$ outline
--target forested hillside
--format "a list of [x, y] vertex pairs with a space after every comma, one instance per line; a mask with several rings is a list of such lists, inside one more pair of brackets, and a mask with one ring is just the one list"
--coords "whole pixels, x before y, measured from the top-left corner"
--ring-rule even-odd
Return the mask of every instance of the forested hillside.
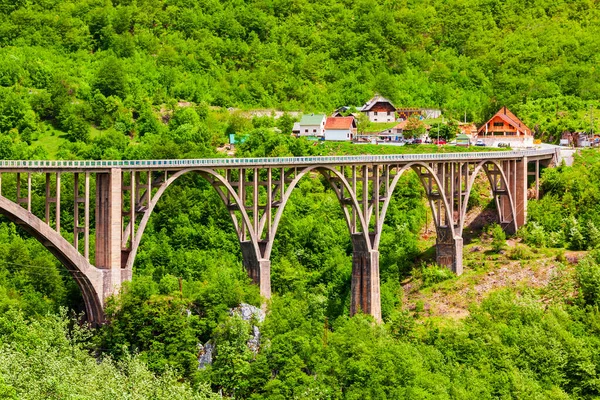
[[88, 140], [90, 125], [101, 130], [113, 127], [122, 134], [141, 136], [162, 131], [158, 119], [181, 101], [212, 106], [247, 108], [266, 107], [311, 111], [329, 111], [341, 105], [361, 105], [377, 91], [400, 106], [442, 107], [447, 116], [479, 123], [503, 105], [507, 105], [540, 133], [556, 134], [565, 129], [587, 129], [590, 124], [590, 106], [599, 104], [600, 84], [597, 50], [600, 46], [600, 17], [597, 3], [590, 0], [565, 1], [435, 0], [422, 2], [361, 0], [344, 2], [287, 0], [220, 1], [152, 0], [124, 1], [80, 0], [4, 0], [0, 6], [0, 111], [0, 132], [17, 131], [25, 142], [45, 134], [49, 128], [67, 132], [72, 140]]
[[[147, 226], [134, 268], [134, 279], [107, 306], [108, 323], [99, 329], [88, 329], [83, 320], [81, 293], [66, 269], [39, 243], [19, 227], [0, 219], [0, 399], [99, 398], [416, 399], [585, 399], [600, 396], [600, 182], [596, 175], [600, 157], [594, 149], [577, 158], [575, 166], [546, 169], [542, 182], [543, 199], [529, 202], [530, 223], [507, 241], [501, 228], [490, 224], [466, 229], [465, 274], [459, 278], [433, 264], [435, 235], [418, 177], [407, 173], [390, 203], [380, 246], [382, 325], [363, 315], [349, 317], [352, 245], [338, 200], [324, 179], [307, 176], [300, 182], [284, 212], [272, 254], [272, 296], [264, 322], [255, 322], [262, 332], [257, 353], [248, 347], [253, 327], [228, 311], [243, 302], [258, 306], [262, 300], [242, 268], [240, 247], [231, 220], [216, 191], [199, 176], [185, 175], [165, 192]], [[600, 6], [594, 1], [499, 0], [353, 1], [258, 0], [254, 1], [172, 0], [106, 1], [0, 0], [0, 159], [124, 159], [214, 157], [229, 133], [245, 133], [247, 139], [234, 150], [239, 157], [381, 153], [396, 151], [393, 147], [314, 143], [288, 135], [294, 120], [291, 116], [247, 118], [247, 110], [258, 108], [328, 112], [341, 105], [361, 105], [377, 91], [401, 106], [440, 107], [447, 118], [481, 122], [505, 103], [542, 137], [555, 137], [565, 129], [588, 129], [599, 93]], [[469, 203], [471, 214], [495, 215], [487, 181], [477, 181]], [[199, 344], [215, 344], [212, 365], [199, 369]], [[34, 198], [43, 198], [43, 182], [34, 176]], [[15, 190], [8, 176], [3, 176], [2, 194]], [[73, 221], [63, 221], [63, 234], [73, 231]], [[424, 145], [416, 151], [433, 151]]]

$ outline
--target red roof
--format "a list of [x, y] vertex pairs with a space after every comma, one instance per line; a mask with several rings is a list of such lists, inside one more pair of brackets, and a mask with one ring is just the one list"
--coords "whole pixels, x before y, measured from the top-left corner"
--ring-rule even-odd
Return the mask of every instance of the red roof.
[[514, 114], [504, 106], [489, 120], [483, 125], [479, 128], [478, 133], [485, 131], [486, 125], [490, 123], [495, 117], [498, 117], [510, 125], [517, 130], [521, 132], [525, 135], [531, 135], [531, 130]]
[[346, 129], [350, 129], [354, 127], [354, 117], [350, 116], [351, 117], [327, 117], [325, 125], [325, 129], [342, 130]]

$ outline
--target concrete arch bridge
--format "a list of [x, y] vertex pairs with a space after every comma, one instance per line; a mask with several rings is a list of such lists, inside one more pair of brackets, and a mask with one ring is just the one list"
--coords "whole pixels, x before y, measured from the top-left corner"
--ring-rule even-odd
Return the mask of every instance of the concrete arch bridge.
[[[379, 273], [379, 245], [382, 228], [391, 196], [402, 175], [409, 170], [416, 172], [423, 186], [433, 213], [437, 234], [437, 261], [462, 274], [462, 235], [469, 196], [476, 177], [483, 173], [489, 181], [497, 206], [500, 224], [512, 233], [526, 221], [528, 175], [534, 175], [537, 187], [540, 166], [555, 163], [558, 155], [554, 149], [521, 151], [407, 155], [202, 159], [179, 160], [81, 161], [0, 161], [0, 212], [35, 237], [59, 259], [72, 274], [82, 291], [88, 319], [95, 324], [103, 323], [105, 299], [120, 290], [121, 283], [132, 278], [132, 269], [144, 230], [157, 203], [166, 189], [181, 176], [188, 173], [200, 174], [214, 187], [229, 211], [240, 242], [244, 266], [264, 297], [270, 298], [270, 255], [283, 210], [299, 180], [306, 175], [321, 174], [337, 194], [352, 239], [353, 258], [351, 314], [361, 310], [381, 320]], [[74, 228], [69, 233], [61, 228], [61, 219]], [[32, 198], [45, 207], [32, 206]], [[94, 260], [90, 255], [90, 242], [94, 247]], [[61, 205], [70, 211], [61, 213]]]

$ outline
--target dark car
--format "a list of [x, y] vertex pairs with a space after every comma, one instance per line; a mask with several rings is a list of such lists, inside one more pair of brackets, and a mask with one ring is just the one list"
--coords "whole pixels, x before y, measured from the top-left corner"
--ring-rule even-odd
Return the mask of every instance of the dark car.
[[414, 139], [413, 143], [416, 144], [422, 144], [423, 142], [423, 140], [421, 139]]

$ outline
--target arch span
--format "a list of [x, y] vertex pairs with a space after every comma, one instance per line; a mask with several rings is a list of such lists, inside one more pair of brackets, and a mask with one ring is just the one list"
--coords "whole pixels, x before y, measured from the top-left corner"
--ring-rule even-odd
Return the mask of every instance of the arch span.
[[[473, 186], [478, 175], [483, 170], [490, 184], [491, 190], [496, 202], [496, 207], [500, 224], [503, 224], [503, 208], [509, 211], [511, 219], [509, 225], [514, 233], [517, 229], [516, 206], [513, 195], [513, 191], [508, 190], [509, 182], [503, 169], [495, 160], [485, 160], [478, 163], [475, 167], [467, 183], [465, 201], [465, 205], [461, 211], [459, 230], [460, 234], [462, 235], [466, 218], [467, 208], [467, 204], [471, 194]], [[500, 178], [500, 182], [495, 181], [494, 177], [487, 167], [491, 165], [494, 169], [494, 174]], [[506, 196], [508, 201], [508, 207], [504, 207], [500, 198], [502, 196]]]
[[[443, 204], [443, 211], [448, 221], [451, 221], [450, 209], [448, 199], [444, 191], [439, 178], [431, 166], [422, 162], [411, 162], [400, 168], [390, 184], [388, 195], [385, 200], [382, 208], [380, 221], [383, 225], [391, 199], [393, 193], [400, 179], [407, 170], [412, 170], [419, 175], [420, 173], [419, 168], [424, 168], [427, 172], [428, 176], [432, 179], [438, 189], [438, 193]], [[441, 215], [439, 216], [431, 196], [427, 193], [429, 189], [426, 185], [423, 179], [419, 179], [426, 193], [431, 210], [437, 227], [439, 226]], [[378, 247], [381, 237], [381, 227], [378, 228], [375, 238], [376, 247]], [[455, 229], [452, 224], [448, 227], [453, 237], [455, 236]]]
[[19, 226], [34, 237], [45, 247], [67, 268], [82, 291], [89, 322], [96, 325], [104, 321], [103, 299], [104, 284], [106, 272], [93, 266], [63, 237], [43, 221], [24, 208], [0, 195], [0, 213]]
[[[158, 202], [168, 187], [172, 185], [177, 179], [186, 174], [192, 172], [198, 173], [206, 179], [215, 189], [223, 200], [227, 197], [224, 192], [217, 186], [213, 184], [212, 179], [215, 179], [225, 187], [229, 195], [233, 197], [237, 204], [241, 203], [240, 198], [230, 183], [222, 176], [211, 169], [199, 168], [189, 168], [178, 171], [162, 183], [155, 194], [151, 198], [147, 208], [141, 219], [135, 234], [135, 237], [131, 238], [131, 249], [127, 257], [125, 267], [128, 271], [132, 269], [143, 234], [152, 213]], [[245, 209], [242, 206], [239, 210], [242, 216], [242, 221], [238, 221], [232, 213], [232, 216], [234, 225], [237, 229], [239, 224], [241, 223], [248, 227], [252, 226], [249, 216]], [[259, 240], [251, 228], [250, 231], [250, 237], [252, 246], [255, 252], [259, 253]]]

